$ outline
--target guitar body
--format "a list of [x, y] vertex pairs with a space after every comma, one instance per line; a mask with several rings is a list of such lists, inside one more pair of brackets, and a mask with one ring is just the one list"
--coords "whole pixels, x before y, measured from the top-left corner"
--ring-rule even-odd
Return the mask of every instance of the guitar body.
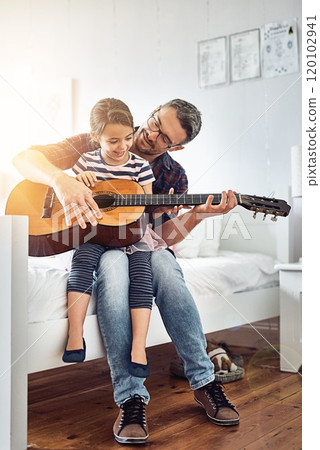
[[[70, 226], [66, 226], [63, 207], [54, 195], [50, 217], [43, 218], [44, 203], [49, 187], [45, 185], [24, 180], [17, 185], [11, 193], [7, 201], [6, 210], [6, 215], [23, 215], [29, 217], [29, 256], [48, 256], [64, 252], [77, 247], [81, 244], [88, 242], [114, 247], [128, 246], [140, 240], [144, 235], [147, 224], [144, 206], [125, 206], [101, 208], [103, 216], [95, 228], [89, 222], [86, 229], [82, 229], [74, 222]], [[137, 183], [132, 180], [115, 180], [98, 182], [93, 189], [93, 197], [104, 193], [125, 194], [144, 194], [143, 188]]]

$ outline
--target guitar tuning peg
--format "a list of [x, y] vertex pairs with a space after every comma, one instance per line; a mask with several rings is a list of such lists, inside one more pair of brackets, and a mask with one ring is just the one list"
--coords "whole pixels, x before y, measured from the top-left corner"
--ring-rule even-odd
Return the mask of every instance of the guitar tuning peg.
[[277, 221], [277, 217], [275, 213], [274, 217], [271, 218], [271, 221], [276, 222]]
[[253, 215], [253, 219], [256, 219], [257, 211], [255, 211]]
[[267, 213], [265, 213], [263, 217], [263, 221], [264, 221], [267, 215]]

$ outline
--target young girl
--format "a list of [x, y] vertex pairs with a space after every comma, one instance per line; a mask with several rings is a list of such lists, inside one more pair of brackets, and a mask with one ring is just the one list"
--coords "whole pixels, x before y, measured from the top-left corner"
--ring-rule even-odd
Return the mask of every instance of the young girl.
[[[128, 107], [120, 100], [110, 98], [101, 100], [92, 108], [90, 117], [91, 133], [91, 138], [100, 144], [100, 149], [82, 155], [73, 168], [78, 180], [90, 187], [97, 181], [115, 178], [127, 179], [136, 181], [142, 186], [147, 194], [152, 193], [153, 174], [148, 162], [130, 152], [133, 142], [134, 128], [132, 115]], [[138, 243], [122, 249], [128, 254], [129, 262], [130, 291], [129, 295], [132, 326], [132, 340], [131, 361], [128, 368], [130, 375], [141, 377], [148, 377], [149, 371], [145, 349], [153, 298], [151, 263], [151, 251], [166, 248], [165, 242], [148, 226], [145, 235]], [[86, 347], [83, 337], [83, 325], [92, 290], [93, 277], [101, 255], [109, 248], [101, 245], [87, 243], [80, 246], [74, 253], [70, 275], [67, 287], [69, 328], [67, 345], [62, 358], [64, 362], [82, 362], [85, 358]]]

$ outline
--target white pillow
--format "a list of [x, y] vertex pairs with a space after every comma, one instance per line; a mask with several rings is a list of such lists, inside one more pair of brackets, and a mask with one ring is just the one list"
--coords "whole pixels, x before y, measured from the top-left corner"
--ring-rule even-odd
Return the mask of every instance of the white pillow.
[[200, 223], [203, 227], [202, 237], [199, 248], [198, 257], [213, 257], [218, 255], [220, 244], [220, 240], [222, 228], [222, 224], [223, 216], [219, 215], [205, 219]]
[[204, 219], [191, 232], [183, 241], [173, 246], [172, 248], [178, 258], [185, 258], [208, 257], [217, 256], [219, 248], [222, 225], [222, 215], [217, 216]]
[[200, 244], [202, 239], [202, 229], [199, 227], [203, 224], [201, 223], [191, 231], [191, 232], [184, 240], [179, 243], [174, 245], [172, 248], [177, 258], [195, 258], [198, 256]]
[[28, 261], [29, 267], [36, 268], [60, 269], [63, 270], [70, 271], [72, 259], [74, 253], [74, 249], [69, 251], [55, 255], [43, 257], [35, 257], [29, 256]]

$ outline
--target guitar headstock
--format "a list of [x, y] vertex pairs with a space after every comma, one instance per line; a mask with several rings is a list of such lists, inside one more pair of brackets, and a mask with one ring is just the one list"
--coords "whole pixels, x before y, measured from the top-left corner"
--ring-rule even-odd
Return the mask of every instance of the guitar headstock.
[[239, 204], [245, 208], [254, 211], [253, 217], [255, 218], [257, 213], [264, 213], [264, 220], [267, 215], [274, 215], [271, 220], [276, 221], [278, 216], [287, 217], [292, 207], [284, 200], [273, 198], [263, 197], [248, 195], [239, 194]]

